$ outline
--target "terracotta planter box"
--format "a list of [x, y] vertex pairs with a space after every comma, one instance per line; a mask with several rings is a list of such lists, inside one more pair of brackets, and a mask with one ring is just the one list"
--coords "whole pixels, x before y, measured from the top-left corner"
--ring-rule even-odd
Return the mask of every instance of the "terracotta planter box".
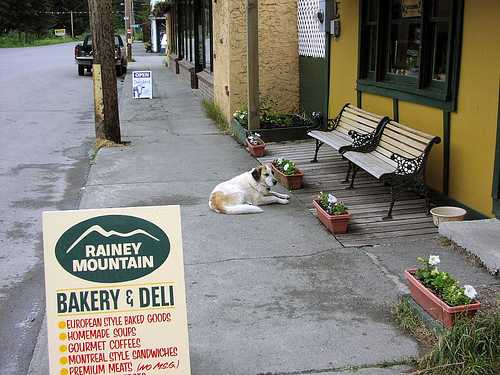
[[271, 162], [271, 166], [274, 172], [277, 179], [279, 179], [282, 185], [289, 190], [300, 189], [301, 187], [304, 174], [299, 168], [296, 168], [297, 172], [296, 174], [288, 175], [285, 174], [276, 168], [274, 162]]
[[248, 139], [246, 138], [247, 147], [248, 147], [250, 153], [255, 157], [260, 157], [264, 156], [265, 149], [266, 145], [264, 141], [261, 141], [263, 140], [259, 138], [260, 143], [258, 145], [254, 145], [250, 143]]
[[318, 218], [332, 233], [337, 234], [346, 233], [348, 228], [348, 223], [351, 215], [348, 211], [346, 214], [338, 215], [330, 215], [323, 209], [319, 203], [317, 199], [312, 201], [316, 209]]
[[481, 306], [480, 301], [473, 304], [451, 307], [441, 300], [427, 288], [414, 276], [416, 269], [404, 270], [405, 277], [408, 279], [412, 298], [427, 312], [435, 319], [439, 322], [446, 328], [450, 328], [454, 322], [457, 314], [464, 312], [466, 312], [468, 316], [473, 316]]

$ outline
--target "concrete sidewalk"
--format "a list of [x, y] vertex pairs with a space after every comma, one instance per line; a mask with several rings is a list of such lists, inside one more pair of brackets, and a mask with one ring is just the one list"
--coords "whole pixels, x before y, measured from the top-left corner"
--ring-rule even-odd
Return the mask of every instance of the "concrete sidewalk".
[[[264, 206], [261, 214], [229, 216], [212, 212], [208, 206], [208, 198], [214, 186], [257, 165], [257, 161], [230, 136], [220, 134], [216, 126], [204, 116], [200, 98], [164, 64], [164, 56], [134, 52], [136, 62], [130, 63], [120, 100], [122, 140], [131, 142], [128, 147], [100, 149], [92, 167], [80, 208], [87, 209], [160, 205], [181, 205], [192, 375], [271, 374], [350, 374], [355, 367], [364, 367], [355, 374], [398, 374], [409, 369], [402, 361], [419, 356], [419, 345], [413, 338], [399, 329], [392, 319], [390, 311], [401, 294], [408, 292], [403, 270], [418, 266], [417, 256], [427, 257], [431, 253], [441, 256], [443, 270], [450, 270], [457, 279], [476, 285], [494, 283], [495, 279], [485, 271], [472, 266], [455, 251], [436, 242], [412, 241], [362, 248], [343, 248], [310, 212], [291, 194], [290, 204]], [[154, 84], [153, 99], [132, 99], [132, 70], [152, 70]], [[47, 374], [46, 334], [43, 328], [29, 374]], [[134, 49], [140, 51], [142, 43], [134, 43]]]

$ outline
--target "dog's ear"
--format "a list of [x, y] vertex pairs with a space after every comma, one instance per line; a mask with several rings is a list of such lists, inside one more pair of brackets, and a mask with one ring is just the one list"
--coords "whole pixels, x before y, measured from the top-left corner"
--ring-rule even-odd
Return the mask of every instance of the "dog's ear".
[[253, 168], [251, 171], [251, 173], [253, 177], [256, 181], [259, 181], [261, 176], [261, 169], [259, 168], [260, 169]]

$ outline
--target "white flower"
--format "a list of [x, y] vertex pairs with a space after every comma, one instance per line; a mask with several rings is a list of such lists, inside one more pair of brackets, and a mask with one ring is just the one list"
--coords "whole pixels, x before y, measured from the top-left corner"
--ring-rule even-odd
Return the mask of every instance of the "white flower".
[[255, 133], [254, 136], [255, 137], [260, 138], [261, 135], [259, 133]]
[[289, 168], [289, 163], [286, 163], [284, 167], [283, 166], [284, 171], [287, 171]]
[[465, 285], [464, 288], [464, 294], [471, 299], [474, 299], [477, 295], [478, 294], [476, 290], [475, 290], [473, 286], [469, 285]]
[[337, 198], [331, 194], [329, 194], [328, 197], [328, 202], [333, 204], [337, 203]]
[[440, 259], [439, 256], [434, 255], [430, 255], [429, 260], [429, 264], [433, 266], [434, 266], [440, 263]]
[[280, 157], [275, 160], [279, 163], [280, 163], [285, 159], [282, 157]]

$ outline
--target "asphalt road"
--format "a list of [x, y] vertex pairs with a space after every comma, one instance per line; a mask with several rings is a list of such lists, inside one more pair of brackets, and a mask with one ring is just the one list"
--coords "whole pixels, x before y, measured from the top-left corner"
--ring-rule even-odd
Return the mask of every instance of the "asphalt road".
[[[77, 209], [89, 171], [94, 138], [93, 91], [92, 77], [89, 73], [79, 78], [73, 56], [74, 42], [52, 46], [0, 49], [0, 75], [1, 79], [0, 104], [0, 316], [0, 361], [2, 374], [26, 374], [42, 321], [45, 304], [42, 235], [42, 211]], [[118, 78], [118, 91], [122, 88], [122, 78]]]

